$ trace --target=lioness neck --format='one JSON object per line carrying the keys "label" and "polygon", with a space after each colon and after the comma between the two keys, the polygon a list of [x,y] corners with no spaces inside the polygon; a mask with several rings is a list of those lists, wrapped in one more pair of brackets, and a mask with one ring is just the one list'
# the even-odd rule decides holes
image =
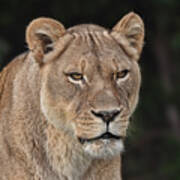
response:
{"label": "lioness neck", "polygon": [[100,159],[93,160],[91,164],[85,174],[83,179],[88,180],[100,179],[105,180],[110,180],[108,179],[115,180],[121,180],[120,169],[120,156],[117,156],[112,159],[108,159],[104,160]]}
{"label": "lioness neck", "polygon": [[[47,129],[47,139],[48,139],[46,147],[48,159],[53,169],[58,175],[60,179],[77,180],[110,180],[108,179],[115,180],[120,180],[120,156],[117,156],[110,159],[94,159],[86,154],[82,151],[79,144],[74,143],[74,142],[71,137],[63,132],[58,131],[51,125],[49,125]],[[119,179],[116,178],[119,177]]]}

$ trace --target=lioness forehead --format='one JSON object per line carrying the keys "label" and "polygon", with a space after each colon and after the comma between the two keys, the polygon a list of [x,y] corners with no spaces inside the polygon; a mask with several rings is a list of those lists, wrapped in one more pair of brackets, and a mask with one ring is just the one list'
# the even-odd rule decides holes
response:
{"label": "lioness forehead", "polygon": [[77,25],[69,28],[67,31],[72,33],[73,32],[77,32],[78,33],[83,32],[87,32],[88,33],[96,31],[97,33],[97,31],[102,32],[103,31],[107,31],[107,29],[105,29],[105,28],[98,25],[90,24],[79,24],[81,25]]}
{"label": "lioness forehead", "polygon": [[93,60],[93,59],[97,62],[101,62],[101,64],[104,62],[110,64],[108,63],[112,64],[112,60],[118,64],[118,62],[124,63],[128,63],[129,62],[129,58],[127,55],[113,37],[110,35],[109,30],[99,26],[90,24],[83,24],[85,25],[81,25],[75,26],[67,30],[69,31],[66,31],[74,36],[74,38],[67,49],[65,50],[69,53],[66,54],[71,54],[71,56],[68,60],[73,60],[73,64],[77,64],[74,62],[81,60],[81,59],[94,61]]}
{"label": "lioness forehead", "polygon": [[90,25],[83,24],[85,25],[81,25],[75,26],[69,29],[68,32],[74,36],[75,38],[76,43],[80,45],[81,44],[83,44],[84,47],[87,46],[88,50],[92,50],[95,51],[96,55],[102,55],[105,53],[111,54],[117,52],[115,53],[120,52],[122,55],[123,53],[119,45],[112,37],[109,33],[110,32],[106,29],[97,25],[88,24]]}

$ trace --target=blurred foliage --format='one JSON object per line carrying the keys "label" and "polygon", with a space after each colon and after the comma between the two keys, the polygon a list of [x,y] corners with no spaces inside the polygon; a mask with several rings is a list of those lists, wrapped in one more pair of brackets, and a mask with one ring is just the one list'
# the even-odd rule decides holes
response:
{"label": "blurred foliage", "polygon": [[142,74],[142,86],[140,96],[140,102],[134,115],[133,115],[126,142],[126,151],[123,156],[123,180],[159,180],[160,178],[164,180],[180,180],[180,174],[180,114],[180,85],[179,81],[180,75],[180,63],[179,59],[180,55],[180,0],[153,0],[149,1],[135,0],[126,0],[122,1],[110,0],[104,0],[88,1],[78,0],[74,1],[70,0],[55,0],[51,1],[47,0],[0,0],[0,69],[6,65],[13,57],[28,49],[24,40],[26,27],[31,20],[40,16],[48,16],[59,20],[67,27],[82,23],[92,23],[101,25],[109,28],[113,27],[122,16],[130,11],[134,11],[142,17],[145,23],[146,31],[145,45],[140,62]]}

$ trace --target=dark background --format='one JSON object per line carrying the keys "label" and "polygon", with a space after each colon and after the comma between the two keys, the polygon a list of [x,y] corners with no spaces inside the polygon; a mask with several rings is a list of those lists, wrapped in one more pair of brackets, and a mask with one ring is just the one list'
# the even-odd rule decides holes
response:
{"label": "dark background", "polygon": [[40,16],[45,16],[54,18],[60,21],[67,27],[82,23],[95,23],[109,28],[113,27],[122,16],[131,11],[138,13],[144,19],[146,30],[145,46],[140,60],[140,64],[143,78],[139,105],[133,117],[126,142],[126,151],[123,156],[123,180],[180,180],[180,88],[180,31],[180,0],[123,0],[119,1],[111,0],[56,0],[0,0],[0,70],[15,56],[27,50],[27,46],[25,42],[25,30],[28,24],[31,20]]}

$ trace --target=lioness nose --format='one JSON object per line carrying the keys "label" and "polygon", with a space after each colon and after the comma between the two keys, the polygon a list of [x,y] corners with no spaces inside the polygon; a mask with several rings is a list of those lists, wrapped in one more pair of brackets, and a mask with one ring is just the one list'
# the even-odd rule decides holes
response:
{"label": "lioness nose", "polygon": [[119,115],[120,111],[119,110],[105,111],[100,111],[96,112],[92,110],[93,111],[91,111],[93,115],[103,120],[104,122],[109,124],[110,122],[114,121],[117,116]]}

